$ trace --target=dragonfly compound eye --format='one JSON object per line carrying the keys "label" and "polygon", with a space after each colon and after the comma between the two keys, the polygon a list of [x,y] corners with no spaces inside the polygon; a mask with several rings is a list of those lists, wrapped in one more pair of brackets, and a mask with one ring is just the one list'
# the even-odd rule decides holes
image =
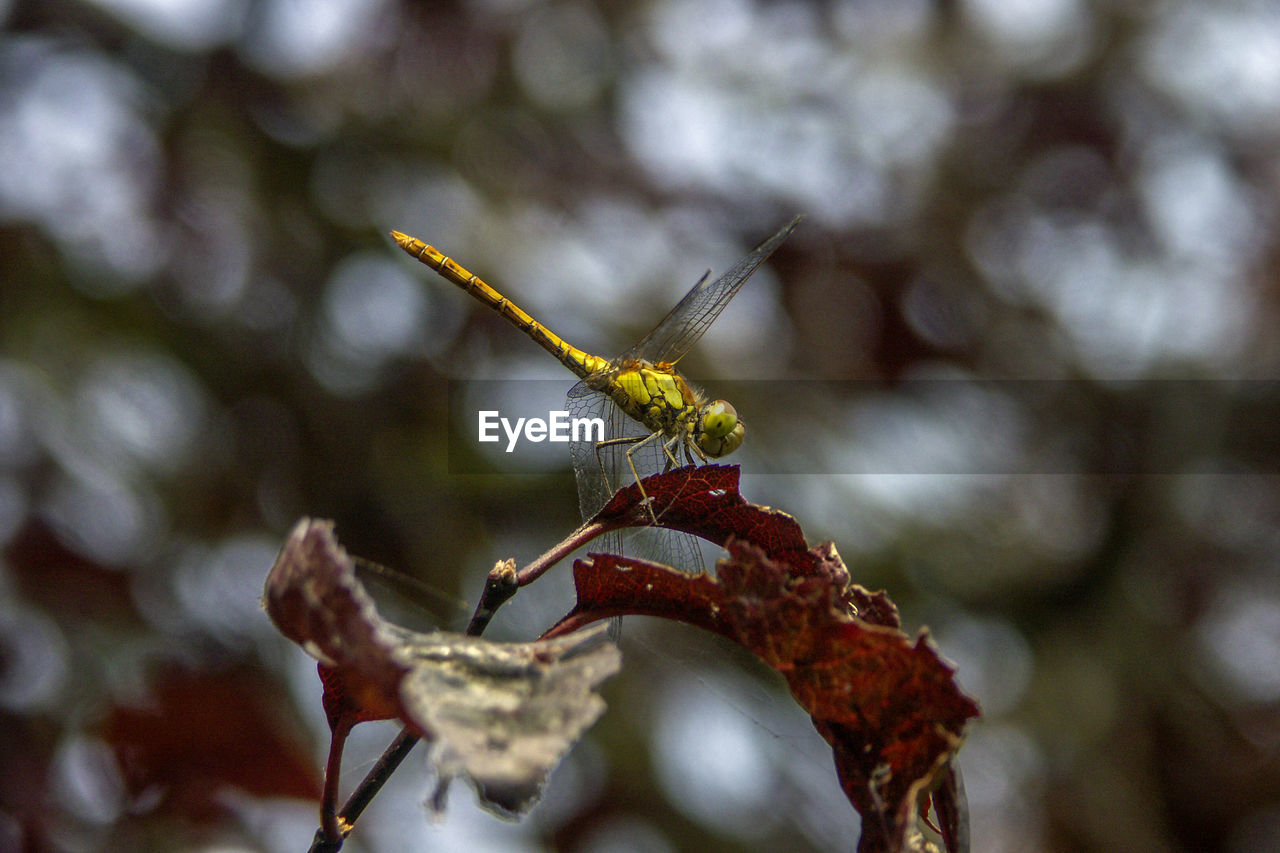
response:
{"label": "dragonfly compound eye", "polygon": [[704,408],[701,424],[701,431],[697,438],[698,446],[708,457],[717,458],[731,453],[741,445],[745,434],[745,427],[732,405],[722,400],[716,400]]}
{"label": "dragonfly compound eye", "polygon": [[732,432],[739,422],[737,412],[731,404],[723,400],[715,400],[703,409],[702,418],[702,430],[704,435],[713,439],[720,439]]}

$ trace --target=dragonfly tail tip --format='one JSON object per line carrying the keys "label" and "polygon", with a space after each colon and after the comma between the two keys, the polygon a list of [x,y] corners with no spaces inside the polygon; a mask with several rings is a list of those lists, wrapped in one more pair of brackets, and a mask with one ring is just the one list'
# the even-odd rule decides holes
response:
{"label": "dragonfly tail tip", "polygon": [[399,247],[411,254],[416,254],[416,250],[420,247],[415,246],[416,240],[410,236],[396,230],[392,230],[390,234]]}

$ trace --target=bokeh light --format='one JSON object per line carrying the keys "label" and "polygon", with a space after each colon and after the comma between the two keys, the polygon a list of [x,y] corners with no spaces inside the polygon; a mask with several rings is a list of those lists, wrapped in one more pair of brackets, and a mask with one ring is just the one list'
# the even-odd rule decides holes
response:
{"label": "bokeh light", "polygon": [[[57,4],[0,1],[0,726],[0,849],[299,850],[309,841],[326,734],[313,663],[277,634],[259,608],[262,582],[285,532],[303,515],[334,519],[346,546],[396,572],[369,579],[385,606],[417,628],[463,624],[489,566],[504,556],[529,561],[579,522],[569,455],[548,444],[511,465],[500,449],[467,447],[454,412],[498,388],[503,407],[547,409],[574,381],[552,358],[391,244],[390,228],[418,235],[488,281],[574,344],[609,357],[640,339],[708,268],[721,271],[797,212],[805,221],[680,365],[711,393],[732,397],[749,427],[741,462],[745,496],[795,514],[812,542],[832,538],[861,585],[889,590],[910,632],[925,626],[985,711],[960,754],[976,850],[1271,850],[1277,833],[1280,480],[1275,377],[1280,366],[1276,179],[1280,168],[1280,17],[1274,3],[852,0],[837,2],[499,0],[423,5],[389,0],[86,0]],[[436,825],[421,808],[433,782],[412,759],[377,799],[349,842],[350,850],[731,850],[851,848],[859,820],[836,786],[829,752],[768,672],[714,642],[680,659],[680,632],[627,624],[624,671],[605,691],[611,709],[552,779],[547,800],[519,825],[493,821],[460,784]],[[494,636],[533,638],[571,601],[567,567],[557,568],[499,615]],[[193,705],[244,724],[247,776],[217,766],[231,746],[172,710]],[[358,728],[342,784],[349,791],[392,732]],[[152,739],[124,747],[118,724],[133,714]],[[127,758],[140,749],[152,758],[151,776]]]}

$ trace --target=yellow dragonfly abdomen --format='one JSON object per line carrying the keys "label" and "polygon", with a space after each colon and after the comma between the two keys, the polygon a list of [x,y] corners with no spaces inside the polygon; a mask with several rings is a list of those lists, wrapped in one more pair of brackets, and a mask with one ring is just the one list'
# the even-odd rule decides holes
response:
{"label": "yellow dragonfly abdomen", "polygon": [[436,271],[443,277],[497,312],[550,353],[581,379],[609,368],[608,360],[590,354],[570,344],[536,320],[477,276],[464,268],[429,244],[397,231],[392,231],[391,235],[403,250]]}

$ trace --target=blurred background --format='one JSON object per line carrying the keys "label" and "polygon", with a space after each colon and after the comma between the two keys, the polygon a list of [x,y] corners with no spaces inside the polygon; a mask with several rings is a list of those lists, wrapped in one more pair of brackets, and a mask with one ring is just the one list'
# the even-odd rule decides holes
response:
{"label": "blurred background", "polygon": [[[808,218],[683,362],[686,372],[735,402],[752,429],[740,454],[745,497],[795,513],[811,541],[834,539],[858,583],[890,592],[910,632],[926,625],[985,711],[961,753],[976,851],[1273,851],[1280,848],[1280,502],[1274,379],[1280,375],[1277,207],[1280,185],[1280,9],[1271,1],[912,0],[405,3],[382,0],[0,0],[0,850],[303,850],[310,841],[326,737],[313,662],[276,634],[257,604],[283,535],[302,516],[332,517],[347,548],[404,574],[369,579],[388,613],[411,627],[461,629],[491,564],[508,555],[527,562],[578,523],[567,451],[512,475],[450,460],[449,380],[518,378],[564,393],[572,378],[533,344],[393,246],[391,227],[440,246],[578,346],[609,357],[637,340],[709,266],[721,271],[798,211]],[[623,632],[624,672],[606,686],[610,710],[552,778],[545,801],[516,826],[482,814],[463,785],[433,822],[421,753],[413,755],[361,820],[346,850],[852,850],[859,820],[837,789],[829,752],[776,678],[743,652],[676,626],[630,619]],[[493,625],[494,638],[532,639],[572,601],[567,564],[522,593]],[[358,727],[345,764],[345,793],[395,732],[388,723]]]}

